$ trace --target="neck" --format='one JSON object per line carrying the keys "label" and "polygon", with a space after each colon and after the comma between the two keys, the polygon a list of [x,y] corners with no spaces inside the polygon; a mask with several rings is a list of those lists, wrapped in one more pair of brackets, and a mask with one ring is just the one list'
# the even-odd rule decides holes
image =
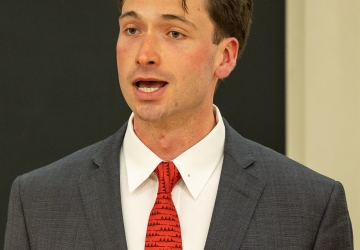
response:
{"label": "neck", "polygon": [[193,146],[209,134],[216,124],[216,119],[211,105],[211,109],[206,110],[205,112],[193,113],[190,115],[185,115],[176,119],[170,118],[165,121],[150,122],[141,120],[134,116],[134,131],[140,140],[153,152],[160,158],[165,161],[171,161],[188,149]]}

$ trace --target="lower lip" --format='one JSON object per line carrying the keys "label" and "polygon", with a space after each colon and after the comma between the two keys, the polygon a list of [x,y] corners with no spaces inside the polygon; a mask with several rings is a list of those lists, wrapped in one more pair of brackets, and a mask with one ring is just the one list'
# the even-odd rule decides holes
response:
{"label": "lower lip", "polygon": [[165,84],[163,87],[156,90],[152,92],[144,92],[138,89],[136,85],[133,86],[133,90],[135,94],[135,95],[139,100],[148,101],[159,99],[164,93],[165,92],[168,85],[169,84]]}

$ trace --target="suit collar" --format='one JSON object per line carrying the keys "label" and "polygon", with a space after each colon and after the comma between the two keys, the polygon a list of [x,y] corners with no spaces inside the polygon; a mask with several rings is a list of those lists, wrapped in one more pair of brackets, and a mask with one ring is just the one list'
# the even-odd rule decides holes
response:
{"label": "suit collar", "polygon": [[254,164],[255,158],[248,141],[242,137],[224,120],[226,130],[226,134],[224,156],[224,160],[219,185],[210,226],[205,249],[239,249],[246,232],[265,186],[265,182],[260,180],[246,172],[246,168]]}
{"label": "suit collar", "polygon": [[79,188],[85,212],[94,241],[96,249],[127,249],[122,215],[120,191],[119,168],[119,154],[126,128],[126,123],[117,133],[101,142],[98,150],[92,158],[93,162],[95,163],[94,168],[82,176],[79,182]]}
{"label": "suit collar", "polygon": [[255,162],[256,160],[253,153],[251,148],[247,139],[238,134],[238,132],[233,129],[225,119],[224,118],[224,122],[226,130],[225,147],[224,154],[226,154],[234,160],[241,168],[245,169]]}

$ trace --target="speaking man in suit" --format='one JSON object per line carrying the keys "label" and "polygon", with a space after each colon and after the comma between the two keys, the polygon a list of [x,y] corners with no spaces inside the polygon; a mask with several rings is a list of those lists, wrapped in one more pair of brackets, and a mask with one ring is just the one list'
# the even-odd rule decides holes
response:
{"label": "speaking man in suit", "polygon": [[269,149],[242,137],[223,119],[217,107],[213,105],[214,92],[219,80],[228,76],[235,66],[237,59],[243,50],[249,33],[252,13],[252,0],[120,0],[120,30],[117,46],[117,61],[120,85],[124,97],[133,112],[128,122],[114,135],[45,167],[18,177],[12,187],[4,249],[135,249],[255,249],[331,249],[336,250],[353,249],[352,229],[342,185],[338,182],[323,176]]}

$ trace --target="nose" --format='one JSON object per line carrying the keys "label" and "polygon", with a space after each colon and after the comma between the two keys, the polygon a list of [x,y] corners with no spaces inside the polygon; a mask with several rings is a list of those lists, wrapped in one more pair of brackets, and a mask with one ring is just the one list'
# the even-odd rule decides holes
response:
{"label": "nose", "polygon": [[158,41],[155,35],[153,34],[146,34],[143,39],[140,45],[138,54],[136,58],[136,63],[142,66],[157,65],[160,63],[160,56],[158,52],[158,45],[159,47]]}

